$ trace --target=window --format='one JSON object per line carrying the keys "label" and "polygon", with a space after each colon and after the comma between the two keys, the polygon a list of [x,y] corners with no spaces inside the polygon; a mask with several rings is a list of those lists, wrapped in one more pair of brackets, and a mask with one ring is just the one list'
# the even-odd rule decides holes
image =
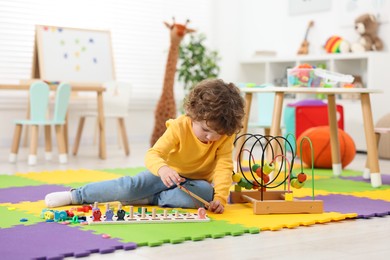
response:
{"label": "window", "polygon": [[[0,83],[17,83],[22,79],[27,79],[31,78],[35,28],[36,24],[81,28],[110,30],[112,39],[116,77],[118,81],[130,82],[134,86],[133,97],[135,101],[142,102],[146,100],[157,100],[161,92],[165,67],[166,58],[169,46],[169,33],[162,21],[172,22],[172,16],[175,16],[177,23],[184,23],[187,18],[191,20],[189,27],[210,35],[212,27],[211,22],[212,1],[206,0],[183,1],[179,0],[144,0],[140,1],[126,0],[107,1],[103,0],[63,0],[59,1],[45,0],[1,0],[0,8]],[[180,94],[181,88],[177,83],[174,91]],[[2,92],[0,98],[8,94]]]}

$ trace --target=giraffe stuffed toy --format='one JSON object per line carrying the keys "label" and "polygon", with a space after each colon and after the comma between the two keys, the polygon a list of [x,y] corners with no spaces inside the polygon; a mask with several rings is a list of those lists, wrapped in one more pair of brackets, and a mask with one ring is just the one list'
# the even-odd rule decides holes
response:
{"label": "giraffe stuffed toy", "polygon": [[176,105],[174,97],[174,93],[173,89],[175,77],[177,62],[179,54],[179,49],[180,43],[186,34],[194,32],[195,30],[187,28],[188,20],[184,25],[175,23],[175,19],[173,17],[173,23],[171,24],[164,22],[164,23],[170,31],[170,46],[167,59],[165,71],[164,82],[162,92],[155,111],[155,123],[153,132],[150,141],[150,145],[153,146],[166,129],[166,125],[165,124],[168,119],[176,118]]}

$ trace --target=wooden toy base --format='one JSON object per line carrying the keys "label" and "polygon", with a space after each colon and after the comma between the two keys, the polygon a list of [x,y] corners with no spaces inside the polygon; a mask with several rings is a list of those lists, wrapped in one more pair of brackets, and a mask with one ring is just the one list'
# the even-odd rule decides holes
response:
{"label": "wooden toy base", "polygon": [[122,220],[117,220],[116,216],[113,217],[113,220],[107,222],[103,216],[100,221],[94,221],[92,216],[87,217],[87,221],[89,225],[99,225],[103,224],[107,225],[124,224],[138,224],[145,223],[149,224],[156,223],[167,223],[190,222],[208,222],[211,220],[205,215],[204,218],[200,218],[198,214],[192,213],[181,213],[177,214],[173,213],[174,214],[156,214],[153,218],[153,216],[148,214],[143,216],[140,214],[134,214],[132,218],[128,215]]}
{"label": "wooden toy base", "polygon": [[294,199],[290,201],[285,199],[285,195],[289,192],[283,191],[264,191],[261,196],[261,191],[232,191],[230,194],[230,199],[231,203],[243,203],[248,202],[253,204],[253,210],[254,214],[289,214],[308,213],[312,213],[316,214],[323,213],[323,201],[317,200],[300,200]]}

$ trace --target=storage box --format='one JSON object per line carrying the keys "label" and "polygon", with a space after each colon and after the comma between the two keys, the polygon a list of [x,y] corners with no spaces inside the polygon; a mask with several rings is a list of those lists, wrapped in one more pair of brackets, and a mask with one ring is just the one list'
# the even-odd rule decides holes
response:
{"label": "storage box", "polygon": [[296,68],[292,69],[287,69],[288,81],[288,87],[311,87],[315,88],[322,87],[339,87],[339,83],[352,83],[354,78],[350,75],[346,75],[325,70],[321,69],[311,69]]}
{"label": "storage box", "polygon": [[[287,105],[284,110],[284,119],[286,134],[293,134],[297,140],[304,131],[312,127],[328,125],[328,107],[326,103],[320,100],[302,100],[297,102]],[[336,105],[337,117],[338,128],[344,130],[344,118],[343,107],[340,105]],[[292,144],[294,150],[296,145]]]}

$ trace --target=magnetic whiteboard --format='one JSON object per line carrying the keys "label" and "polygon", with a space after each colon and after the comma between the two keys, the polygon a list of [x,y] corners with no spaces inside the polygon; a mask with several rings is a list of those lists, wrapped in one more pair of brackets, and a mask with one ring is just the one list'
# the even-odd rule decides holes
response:
{"label": "magnetic whiteboard", "polygon": [[39,67],[34,69],[38,71],[38,77],[44,80],[51,81],[93,82],[103,82],[115,80],[115,75],[110,33],[109,31],[103,31],[39,25],[36,25],[36,60],[34,64]]}

